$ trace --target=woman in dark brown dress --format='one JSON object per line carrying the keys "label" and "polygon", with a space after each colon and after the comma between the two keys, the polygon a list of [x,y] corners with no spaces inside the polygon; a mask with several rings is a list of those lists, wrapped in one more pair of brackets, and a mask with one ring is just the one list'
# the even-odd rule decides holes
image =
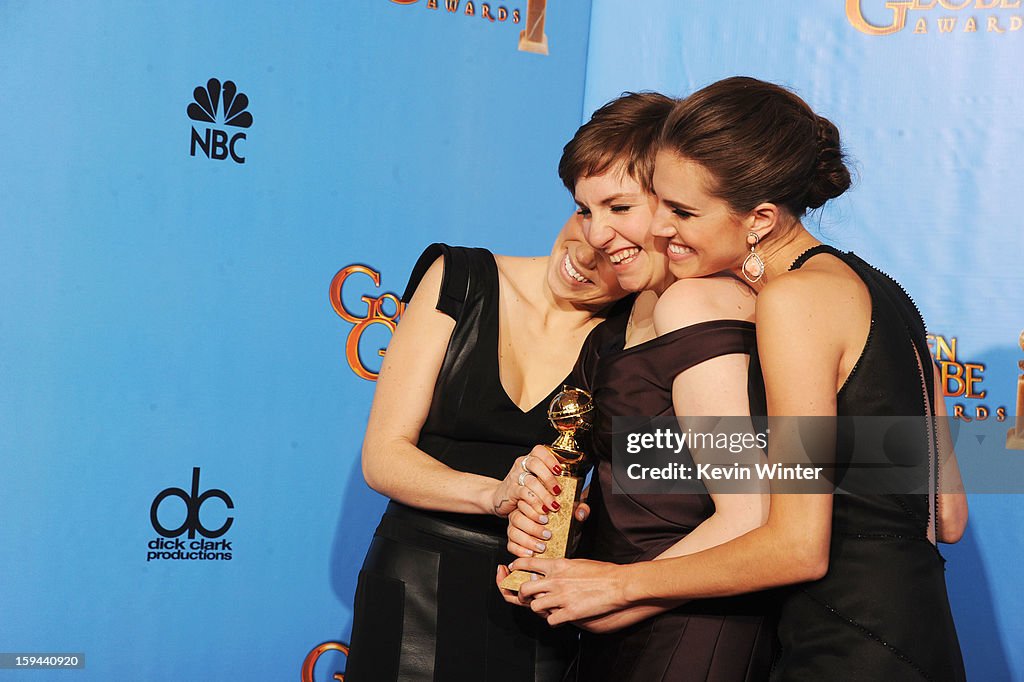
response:
{"label": "woman in dark brown dress", "polygon": [[[748,379],[755,342],[753,319],[754,295],[745,284],[730,277],[696,280],[669,287],[667,240],[650,237],[649,226],[655,201],[651,188],[654,142],[662,122],[661,115],[638,118],[623,129],[620,99],[598,110],[565,148],[559,173],[581,209],[587,241],[609,259],[623,289],[640,291],[630,312],[610,320],[588,340],[572,379],[593,393],[598,414],[590,449],[598,464],[591,487],[592,518],[588,522],[586,556],[622,565],[690,554],[727,541],[762,524],[767,514],[767,486],[729,493],[716,489],[680,494],[613,494],[615,472],[611,455],[614,417],[720,416],[748,417],[765,410],[759,383],[748,393]],[[666,611],[639,606],[602,622],[582,623],[581,655],[568,676],[568,680],[642,682],[745,682],[767,678],[774,640],[772,604],[764,598],[747,596],[737,599],[696,601]],[[523,557],[542,527],[529,509],[511,514],[510,551]],[[590,626],[604,630],[623,627],[614,633],[587,633]],[[631,165],[626,162],[639,147],[641,154]],[[695,462],[707,453],[691,452]]]}

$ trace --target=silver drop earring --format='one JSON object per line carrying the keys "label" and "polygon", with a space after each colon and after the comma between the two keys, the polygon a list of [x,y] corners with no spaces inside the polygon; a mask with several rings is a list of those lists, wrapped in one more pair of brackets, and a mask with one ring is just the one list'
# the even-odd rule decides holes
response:
{"label": "silver drop earring", "polygon": [[742,263],[742,273],[749,283],[758,283],[762,278],[765,271],[765,265],[762,259],[755,251],[755,247],[759,242],[759,238],[757,234],[749,231],[746,241],[750,248],[750,252]]}

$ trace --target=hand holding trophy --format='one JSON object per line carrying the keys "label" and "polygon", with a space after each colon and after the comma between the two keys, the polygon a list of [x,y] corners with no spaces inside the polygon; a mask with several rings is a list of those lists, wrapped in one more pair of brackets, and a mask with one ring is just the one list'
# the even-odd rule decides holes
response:
{"label": "hand holding trophy", "polygon": [[[552,535],[544,552],[536,555],[542,558],[564,558],[578,536],[580,523],[574,515],[575,506],[579,502],[585,476],[590,466],[575,439],[577,433],[590,428],[593,418],[593,402],[590,393],[581,389],[565,386],[554,398],[548,407],[548,417],[559,435],[549,448],[561,464],[563,472],[557,479],[562,492],[556,498],[561,507],[550,515],[547,527]],[[522,584],[532,578],[532,573],[525,571],[514,571],[501,582],[501,588],[517,591]]]}

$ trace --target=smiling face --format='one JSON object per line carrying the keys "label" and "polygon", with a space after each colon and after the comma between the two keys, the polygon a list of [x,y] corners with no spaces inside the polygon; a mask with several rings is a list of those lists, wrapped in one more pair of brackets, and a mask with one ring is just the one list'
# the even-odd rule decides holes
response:
{"label": "smiling face", "polygon": [[574,214],[565,224],[556,239],[549,260],[547,276],[549,286],[554,296],[582,309],[599,310],[627,294],[619,284],[608,259],[598,252],[585,241],[582,226],[582,218]]}
{"label": "smiling face", "polygon": [[575,198],[582,221],[583,231],[589,244],[603,254],[609,261],[620,286],[627,291],[653,290],[661,293],[670,283],[666,253],[667,240],[653,235],[649,229],[655,206],[655,198],[643,190],[640,184],[624,172],[621,164],[615,164],[604,173],[578,179],[575,185]]}
{"label": "smiling face", "polygon": [[651,232],[656,236],[668,239],[667,252],[671,274],[678,279],[704,276],[723,271],[736,271],[750,252],[747,237],[751,227],[743,217],[736,215],[725,201],[710,194],[711,179],[706,170],[698,164],[668,151],[660,151],[657,155],[653,183],[658,199],[657,208],[651,224]]}

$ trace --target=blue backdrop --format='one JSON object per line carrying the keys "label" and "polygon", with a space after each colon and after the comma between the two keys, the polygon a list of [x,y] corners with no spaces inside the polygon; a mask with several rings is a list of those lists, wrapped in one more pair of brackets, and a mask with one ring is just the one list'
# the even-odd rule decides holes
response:
{"label": "blue backdrop", "polygon": [[[83,652],[87,667],[79,672],[33,672],[33,679],[145,680],[297,679],[304,656],[322,641],[347,640],[356,573],[383,502],[363,484],[357,459],[374,384],[355,376],[344,354],[350,326],[334,313],[327,293],[336,271],[359,262],[381,273],[381,288],[361,274],[344,286],[354,311],[361,297],[400,289],[422,247],[434,240],[485,245],[503,253],[544,253],[570,206],[555,172],[561,146],[580,124],[590,3],[560,3],[545,12],[549,55],[518,50],[529,4],[510,2],[503,22],[496,3],[460,3],[459,9],[375,1],[298,3],[0,3],[0,125],[5,132],[0,165],[2,245],[0,341],[0,452],[6,465],[0,512],[0,652]],[[233,517],[221,541],[229,542],[231,559],[152,557],[150,543],[204,540],[186,514],[194,466],[200,469],[197,493],[222,490],[234,508],[218,497],[191,501],[203,527],[215,531]],[[251,127],[226,125],[222,96],[213,123],[190,119],[187,109],[212,78],[246,95]],[[388,331],[376,324],[359,343],[371,367]],[[154,498],[167,488],[183,489],[158,505],[157,523],[182,536],[163,539],[150,520]],[[328,654],[317,665],[317,680],[343,667],[340,655]],[[29,673],[0,669],[0,679]]]}

